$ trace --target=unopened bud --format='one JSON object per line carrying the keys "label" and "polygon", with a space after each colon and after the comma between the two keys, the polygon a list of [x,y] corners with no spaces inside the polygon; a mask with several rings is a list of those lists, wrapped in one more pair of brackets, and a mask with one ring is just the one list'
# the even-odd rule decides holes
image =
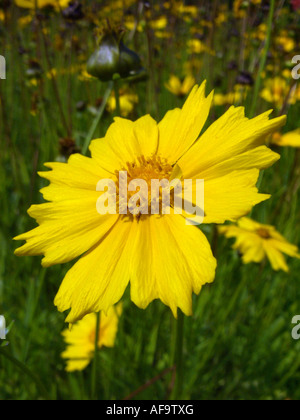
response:
{"label": "unopened bud", "polygon": [[122,78],[126,78],[135,76],[145,71],[142,66],[141,59],[136,53],[125,46],[122,41],[123,33],[110,30],[110,32],[103,35],[98,47],[87,62],[87,72],[91,75],[103,81],[113,80],[118,75]]}

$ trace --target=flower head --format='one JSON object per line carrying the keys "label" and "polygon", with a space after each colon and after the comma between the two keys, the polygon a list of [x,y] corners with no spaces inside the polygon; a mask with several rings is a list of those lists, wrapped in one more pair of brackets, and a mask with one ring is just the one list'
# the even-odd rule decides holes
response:
{"label": "flower head", "polygon": [[[88,314],[79,322],[72,326],[72,329],[66,329],[62,334],[67,345],[66,350],[62,353],[62,357],[67,360],[66,370],[70,372],[78,370],[82,370],[86,368],[93,358],[95,347],[97,317],[95,313]],[[105,347],[113,347],[114,345],[118,328],[118,324],[122,311],[122,306],[120,304],[115,307],[111,307],[106,315],[101,312],[100,319],[99,337],[98,344],[98,348]]]}
{"label": "flower head", "polygon": [[[42,263],[44,267],[67,262],[84,254],[68,272],[55,299],[55,303],[60,311],[71,309],[66,321],[72,323],[91,312],[106,311],[122,297],[130,281],[132,301],[141,308],[146,308],[151,301],[158,299],[171,308],[176,317],[178,307],[187,315],[192,315],[192,292],[198,294],[204,284],[212,282],[215,276],[216,263],[207,239],[197,226],[187,226],[185,213],[178,214],[171,202],[169,206],[170,214],[163,213],[160,205],[158,214],[132,214],[122,205],[115,214],[99,214],[96,203],[103,196],[96,190],[100,179],[110,179],[117,185],[115,197],[120,204],[119,187],[120,173],[127,172],[128,180],[140,179],[148,186],[152,180],[204,180],[205,188],[204,223],[223,223],[227,220],[235,220],[248,213],[254,205],[268,199],[268,195],[258,193],[256,186],[260,170],[268,167],[278,160],[279,156],[264,145],[266,138],[285,123],[285,116],[269,120],[270,111],[250,120],[245,117],[243,108],[232,107],[200,136],[210,111],[213,95],[205,96],[205,84],[193,88],[182,109],[176,109],[168,112],[158,125],[148,114],[134,122],[117,117],[107,132],[105,138],[95,140],[90,144],[91,158],[76,154],[71,156],[68,163],[46,163],[51,170],[39,174],[50,181],[50,185],[42,189],[43,197],[50,202],[30,207],[28,214],[35,219],[40,226],[14,239],[27,241],[16,251],[16,255],[44,255]],[[146,210],[151,204],[151,197],[142,197]],[[192,194],[191,201],[196,204],[196,198]]]}
{"label": "flower head", "polygon": [[282,135],[279,133],[274,133],[273,137],[272,138],[272,143],[277,145],[279,146],[283,146],[296,147],[296,148],[300,147],[300,129],[296,129],[296,130],[286,133]]}
{"label": "flower head", "polygon": [[136,80],[143,80],[146,76],[145,70],[142,66],[141,59],[136,53],[125,46],[123,42],[124,32],[122,28],[115,29],[110,27],[103,30],[101,34],[98,47],[90,57],[87,64],[87,72],[91,75],[102,81],[108,81],[118,77]]}
{"label": "flower head", "polygon": [[172,93],[177,96],[183,96],[187,95],[195,84],[195,80],[193,76],[189,75],[185,77],[183,81],[180,80],[177,76],[173,75],[171,75],[169,80],[165,85],[166,88]]}
{"label": "flower head", "polygon": [[274,270],[280,270],[289,271],[283,254],[286,254],[292,257],[300,258],[297,246],[291,244],[280,234],[276,230],[273,226],[261,224],[251,219],[245,217],[238,220],[237,225],[232,225],[219,227],[220,233],[225,235],[228,238],[237,238],[233,248],[238,249],[242,254],[242,259],[245,264],[252,262],[262,262],[267,256]]}

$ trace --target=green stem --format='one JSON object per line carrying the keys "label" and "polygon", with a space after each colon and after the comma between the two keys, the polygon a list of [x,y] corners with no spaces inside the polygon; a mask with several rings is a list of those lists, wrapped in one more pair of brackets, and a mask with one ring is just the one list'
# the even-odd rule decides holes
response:
{"label": "green stem", "polygon": [[120,96],[118,82],[116,79],[114,82],[114,89],[116,104],[116,112],[117,116],[121,116],[120,98]]}
{"label": "green stem", "polygon": [[11,355],[5,350],[0,348],[0,355],[4,356],[7,359],[26,375],[32,379],[36,384],[37,387],[40,392],[41,395],[47,400],[52,400],[49,396],[47,391],[42,383],[39,378],[28,369],[25,364],[24,364]]}
{"label": "green stem", "polygon": [[106,105],[110,95],[113,89],[113,83],[114,82],[110,81],[104,94],[103,98],[102,103],[96,116],[94,120],[90,130],[84,142],[84,144],[82,148],[82,154],[86,154],[90,143],[93,138],[95,132],[97,128],[105,110]]}
{"label": "green stem", "polygon": [[254,118],[258,98],[261,86],[262,76],[263,71],[264,71],[267,60],[267,56],[270,48],[270,44],[272,31],[273,21],[275,9],[275,0],[271,0],[271,2],[269,16],[267,29],[267,33],[265,45],[260,62],[258,73],[255,84],[253,97],[252,104],[250,111],[250,118]]}
{"label": "green stem", "polygon": [[174,400],[182,399],[183,379],[184,368],[183,363],[183,354],[184,332],[184,314],[178,309],[178,317],[176,321],[176,329],[175,331],[176,337],[174,341],[175,345],[173,356],[173,363],[176,368],[176,375],[174,387],[171,395],[171,399]]}
{"label": "green stem", "polygon": [[100,326],[101,313],[99,311],[96,315],[96,328],[95,333],[94,354],[94,358],[92,372],[91,394],[92,400],[95,400],[97,396],[97,376],[98,356],[99,346]]}

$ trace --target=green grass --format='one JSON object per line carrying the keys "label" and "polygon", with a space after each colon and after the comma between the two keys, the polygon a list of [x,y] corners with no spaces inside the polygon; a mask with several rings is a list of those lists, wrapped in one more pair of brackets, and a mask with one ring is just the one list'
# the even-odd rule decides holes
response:
{"label": "green grass", "polygon": [[[38,170],[44,170],[43,163],[59,157],[59,139],[71,135],[80,149],[95,118],[87,110],[78,112],[75,105],[81,100],[92,106],[105,92],[106,84],[95,80],[87,82],[80,80],[77,72],[56,76],[55,84],[46,76],[49,66],[59,69],[85,62],[94,49],[93,24],[87,20],[65,26],[62,39],[65,46],[60,50],[56,49],[63,22],[61,16],[51,14],[48,20],[21,27],[17,19],[27,13],[13,7],[6,22],[1,23],[1,54],[7,59],[7,80],[0,80],[0,208],[1,220],[0,243],[0,314],[4,314],[8,323],[15,322],[8,336],[9,346],[0,349],[0,399],[91,399],[92,364],[83,372],[69,374],[64,370],[65,364],[60,355],[65,348],[61,333],[66,326],[64,322],[66,314],[60,314],[54,306],[53,301],[62,280],[70,265],[41,268],[39,257],[15,258],[13,237],[36,226],[26,213],[30,205],[43,202],[38,190],[47,184],[36,175]],[[183,398],[201,399],[299,399],[300,359],[300,343],[291,339],[292,317],[300,313],[299,260],[289,258],[290,273],[274,272],[268,263],[243,265],[238,254],[231,249],[232,242],[220,237],[215,243],[214,249],[218,262],[217,276],[213,285],[205,286],[199,296],[194,298],[194,316],[185,320]],[[100,350],[97,386],[99,399],[123,399],[158,375],[159,379],[144,387],[134,398],[163,399],[169,396],[172,373],[167,371],[172,365],[172,346],[174,323],[171,311],[157,300],[145,310],[138,309],[130,300],[127,290],[115,348]],[[131,47],[138,51],[150,73],[149,80],[130,87],[139,95],[139,103],[129,117],[135,119],[149,112],[159,120],[166,111],[182,104],[184,99],[174,98],[163,86],[171,73],[181,74],[185,62],[190,59],[185,46],[190,36],[191,22],[180,21],[172,39],[157,39],[151,34],[149,47],[145,32],[136,34]],[[272,224],[293,243],[300,245],[299,187],[289,194],[291,185],[297,180],[292,170],[298,151],[290,148],[276,148],[283,158],[274,167],[264,172],[260,189],[273,195],[271,199],[255,208],[251,216],[260,222]],[[226,70],[227,63],[239,56],[239,40],[230,37],[225,46],[219,28],[213,28],[213,45],[217,52],[216,56],[200,55],[203,65],[196,74],[198,83],[207,78],[209,88],[215,87],[220,79],[218,90],[227,93],[234,76]],[[26,74],[32,59],[38,60],[44,72],[36,86],[32,86]],[[299,127],[300,102],[289,108],[286,132]],[[103,136],[113,117],[106,112],[93,137]],[[243,64],[247,69],[261,46],[254,43],[249,46],[249,56]],[[213,244],[214,226],[200,227]],[[223,113],[226,107],[217,107],[211,112],[210,122]],[[255,113],[269,109],[271,105],[259,99]],[[284,15],[277,29],[295,20]],[[249,112],[252,97],[250,92],[244,104]],[[287,58],[283,53],[275,60],[282,65]],[[78,47],[70,46],[73,36],[78,38]],[[154,55],[149,61],[148,46]],[[195,23],[200,33],[203,27]],[[42,26],[48,30],[42,36]],[[20,54],[21,46],[27,53]],[[35,107],[36,115],[29,113]]]}

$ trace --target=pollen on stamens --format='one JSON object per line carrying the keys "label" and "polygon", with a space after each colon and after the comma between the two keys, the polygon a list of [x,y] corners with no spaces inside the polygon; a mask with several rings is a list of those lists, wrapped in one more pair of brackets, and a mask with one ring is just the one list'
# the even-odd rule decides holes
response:
{"label": "pollen on stamens", "polygon": [[[123,179],[122,174],[126,173],[127,177],[127,186],[126,197],[123,198],[119,183],[119,181],[117,187],[117,201],[120,214],[126,214],[139,220],[142,216],[140,211],[141,205],[137,204],[136,214],[133,214],[128,211],[128,203],[131,197],[139,191],[143,201],[147,201],[148,210],[148,214],[151,214],[151,204],[153,200],[151,196],[151,181],[156,180],[160,181],[165,180],[170,180],[171,174],[174,168],[167,161],[167,160],[155,155],[148,157],[141,155],[133,162],[127,162],[125,167],[120,171],[116,171],[117,180]],[[142,196],[143,192],[138,188],[134,191],[129,191],[128,188],[130,183],[135,180],[142,180],[146,181],[148,187],[147,196],[145,197]],[[159,200],[161,201],[161,192],[160,190]]]}

